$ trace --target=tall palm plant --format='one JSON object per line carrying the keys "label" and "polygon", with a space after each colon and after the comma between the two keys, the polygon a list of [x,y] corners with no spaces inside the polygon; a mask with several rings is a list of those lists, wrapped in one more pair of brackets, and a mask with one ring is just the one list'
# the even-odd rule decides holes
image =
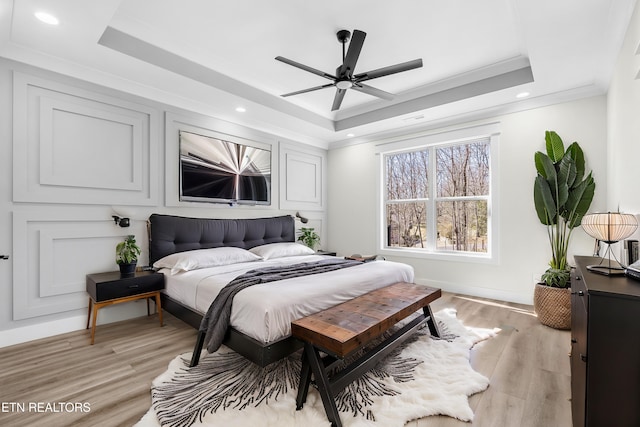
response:
{"label": "tall palm plant", "polygon": [[548,235],[552,251],[552,256],[549,268],[542,277],[543,282],[550,286],[564,288],[569,286],[570,275],[567,260],[568,247],[573,229],[581,224],[582,217],[586,214],[591,204],[595,189],[595,184],[591,171],[585,178],[585,161],[583,152],[577,142],[573,142],[565,151],[563,141],[555,131],[545,131],[546,153],[536,152],[534,157],[537,174],[534,186],[534,200],[536,212],[541,223],[547,226]]}

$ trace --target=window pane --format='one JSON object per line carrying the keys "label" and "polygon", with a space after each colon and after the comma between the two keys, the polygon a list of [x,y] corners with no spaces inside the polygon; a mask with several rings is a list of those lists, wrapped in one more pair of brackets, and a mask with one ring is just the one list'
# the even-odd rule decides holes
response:
{"label": "window pane", "polygon": [[438,148],[436,152],[437,164],[437,197],[449,197],[483,195],[489,195],[489,148],[488,139],[475,142]]}
{"label": "window pane", "polygon": [[426,245],[426,207],[424,203],[414,202],[407,202],[405,203],[388,203],[386,206],[387,246],[392,247],[413,247],[424,248]]}
{"label": "window pane", "polygon": [[387,200],[415,199],[428,197],[428,151],[417,151],[415,152],[400,153],[386,156],[387,188]]}
{"label": "window pane", "polygon": [[445,202],[437,202],[437,242],[436,244],[437,250],[443,250],[477,252],[485,253],[488,251],[487,238],[487,201],[447,201]]}

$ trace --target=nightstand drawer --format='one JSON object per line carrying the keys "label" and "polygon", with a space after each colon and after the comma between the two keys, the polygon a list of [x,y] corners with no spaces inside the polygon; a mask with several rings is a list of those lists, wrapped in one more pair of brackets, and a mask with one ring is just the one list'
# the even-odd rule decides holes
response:
{"label": "nightstand drawer", "polygon": [[90,274],[86,276],[86,290],[94,301],[98,302],[140,294],[164,289],[164,274],[151,271],[144,271],[142,272],[136,272],[135,276],[122,278],[119,272],[113,272]]}

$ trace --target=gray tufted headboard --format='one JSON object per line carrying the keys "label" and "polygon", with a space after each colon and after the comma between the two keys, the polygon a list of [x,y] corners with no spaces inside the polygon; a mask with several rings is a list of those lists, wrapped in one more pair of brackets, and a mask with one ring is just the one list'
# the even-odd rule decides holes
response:
{"label": "gray tufted headboard", "polygon": [[294,218],[290,215],[266,218],[246,219],[222,219],[194,218],[156,214],[152,214],[149,219],[149,251],[150,265],[165,256],[173,253],[199,249],[229,246],[247,249],[264,244],[282,242],[293,242],[295,238]]}

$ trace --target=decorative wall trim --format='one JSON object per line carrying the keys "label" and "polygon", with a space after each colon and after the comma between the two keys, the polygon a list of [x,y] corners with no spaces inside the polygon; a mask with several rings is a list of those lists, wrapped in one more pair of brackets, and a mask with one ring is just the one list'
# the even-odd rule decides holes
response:
{"label": "decorative wall trim", "polygon": [[[110,111],[99,111],[92,105],[80,105],[41,96],[40,101],[40,185],[88,188],[99,188],[132,191],[143,191],[142,174],[143,130],[145,123],[143,118],[127,116]],[[82,158],[87,159],[89,155],[94,155],[95,162],[82,162]],[[100,142],[80,144],[82,137],[86,141],[91,138]],[[87,135],[77,135],[82,130],[86,131]],[[78,168],[84,168],[81,174],[76,173]]]}
{"label": "decorative wall trim", "polygon": [[144,223],[138,222],[128,229],[116,228],[110,218],[105,218],[102,213],[82,212],[67,212],[54,209],[35,212],[13,212],[13,321],[87,308],[87,297],[85,285],[85,275],[91,273],[116,270],[114,251],[115,245],[129,234],[146,235]]}
{"label": "decorative wall trim", "polygon": [[159,112],[153,108],[117,98],[14,71],[13,124],[13,200],[17,202],[147,205],[156,205],[158,201],[158,140]]}
{"label": "decorative wall trim", "polygon": [[326,151],[310,149],[302,152],[298,147],[281,142],[279,155],[281,176],[280,185],[280,209],[295,210],[323,210],[326,197],[325,179],[326,175]]}
{"label": "decorative wall trim", "polygon": [[[279,138],[272,134],[81,80],[7,60],[0,59],[4,72],[0,85],[8,95],[2,120],[5,152],[13,155],[3,163],[7,186],[0,192],[5,196],[5,236],[12,236],[9,248],[2,250],[11,255],[5,270],[0,321],[0,346],[17,343],[84,328],[88,299],[85,289],[85,274],[117,270],[114,258],[114,246],[128,234],[135,234],[142,248],[141,261],[148,262],[146,220],[153,211],[189,216],[210,216],[240,218],[296,213],[279,209],[280,175]],[[192,130],[209,135],[261,144],[272,151],[272,206],[236,206],[178,201],[178,129]],[[99,324],[142,315],[146,312],[146,305],[141,301],[112,307],[100,314]],[[326,240],[326,214],[322,211],[304,212]],[[112,213],[131,218],[131,228],[119,228],[111,218]],[[295,141],[286,141],[300,152],[327,153]],[[322,200],[327,200],[323,189]]]}

